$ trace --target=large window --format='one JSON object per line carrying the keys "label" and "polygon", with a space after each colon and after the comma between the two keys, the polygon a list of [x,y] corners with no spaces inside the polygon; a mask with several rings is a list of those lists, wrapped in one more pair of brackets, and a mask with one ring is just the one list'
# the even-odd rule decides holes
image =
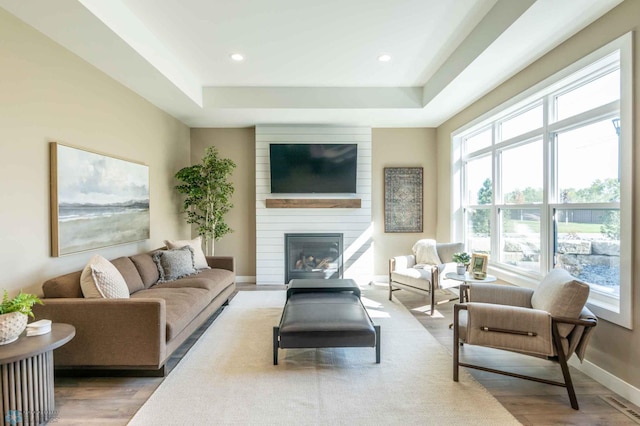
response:
{"label": "large window", "polygon": [[626,35],[553,78],[517,100],[453,134],[454,153],[454,192],[459,194],[454,220],[456,238],[465,240],[468,251],[489,253],[492,271],[508,280],[534,284],[553,267],[562,267],[591,286],[590,303],[601,316],[630,328],[631,234],[631,158],[630,58],[630,36]]}

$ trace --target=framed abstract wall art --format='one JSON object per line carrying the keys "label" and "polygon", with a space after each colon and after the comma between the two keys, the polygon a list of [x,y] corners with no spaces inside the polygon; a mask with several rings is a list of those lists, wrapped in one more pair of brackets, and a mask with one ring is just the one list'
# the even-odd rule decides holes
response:
{"label": "framed abstract wall art", "polygon": [[423,230],[423,167],[388,167],[384,169],[384,225],[386,233],[421,233]]}
{"label": "framed abstract wall art", "polygon": [[149,182],[149,169],[146,165],[52,142],[50,146],[51,216],[51,252],[54,257],[115,245],[150,239]]}

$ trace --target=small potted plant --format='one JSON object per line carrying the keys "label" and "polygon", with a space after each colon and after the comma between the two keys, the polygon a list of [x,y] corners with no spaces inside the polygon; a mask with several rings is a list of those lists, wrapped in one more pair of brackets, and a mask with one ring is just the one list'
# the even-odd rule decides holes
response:
{"label": "small potted plant", "polygon": [[466,271],[468,265],[470,264],[471,258],[469,254],[465,252],[458,252],[454,253],[452,257],[453,261],[457,263],[456,273],[459,275],[464,275]]}
{"label": "small potted plant", "polygon": [[32,307],[35,304],[43,304],[41,300],[35,295],[21,292],[14,298],[10,299],[6,290],[4,290],[4,294],[0,308],[0,345],[8,344],[16,340],[25,328],[27,324],[28,316],[34,318]]}

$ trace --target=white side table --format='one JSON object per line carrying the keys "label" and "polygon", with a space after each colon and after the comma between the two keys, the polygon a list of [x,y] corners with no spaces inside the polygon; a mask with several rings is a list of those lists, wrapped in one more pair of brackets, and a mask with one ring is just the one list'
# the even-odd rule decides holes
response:
{"label": "white side table", "polygon": [[[495,276],[487,274],[484,279],[476,279],[472,274],[467,272],[463,275],[460,275],[455,272],[450,272],[445,274],[445,278],[456,280],[466,284],[471,283],[489,283],[494,282],[498,279]],[[463,294],[464,293],[460,292],[460,301],[463,302]]]}

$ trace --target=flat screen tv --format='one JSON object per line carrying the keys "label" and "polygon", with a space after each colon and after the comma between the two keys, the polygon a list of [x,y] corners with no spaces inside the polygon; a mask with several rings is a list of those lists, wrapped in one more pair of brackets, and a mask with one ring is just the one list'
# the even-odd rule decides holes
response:
{"label": "flat screen tv", "polygon": [[270,144],[270,165],[271,193],[356,193],[357,161],[357,144]]}

